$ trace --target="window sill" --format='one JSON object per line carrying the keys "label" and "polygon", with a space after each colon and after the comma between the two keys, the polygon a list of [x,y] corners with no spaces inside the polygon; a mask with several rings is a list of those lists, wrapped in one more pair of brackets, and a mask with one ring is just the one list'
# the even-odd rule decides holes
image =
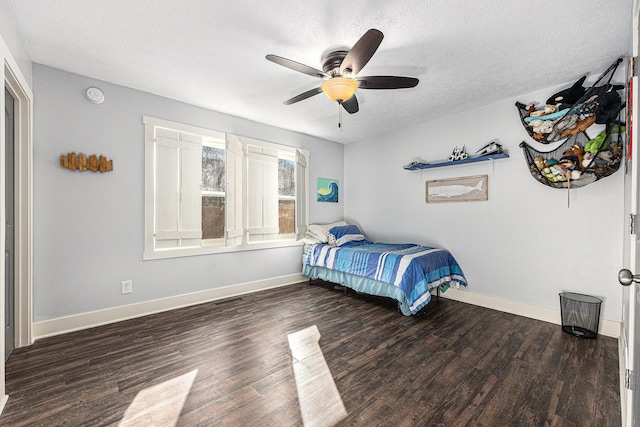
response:
{"label": "window sill", "polygon": [[217,245],[213,245],[198,247],[190,247],[174,249],[143,251],[143,260],[151,260],[173,258],[215,254],[239,252],[297,246],[304,246],[303,240],[296,241],[290,240],[278,241],[255,243],[226,247]]}

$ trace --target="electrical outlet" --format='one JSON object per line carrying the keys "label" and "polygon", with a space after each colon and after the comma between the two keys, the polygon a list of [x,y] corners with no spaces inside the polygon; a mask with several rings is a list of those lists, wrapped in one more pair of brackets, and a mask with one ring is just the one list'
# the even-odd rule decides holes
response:
{"label": "electrical outlet", "polygon": [[122,281],[121,284],[122,290],[121,288],[122,294],[127,294],[132,293],[133,289],[133,284],[132,280],[125,280],[127,281]]}

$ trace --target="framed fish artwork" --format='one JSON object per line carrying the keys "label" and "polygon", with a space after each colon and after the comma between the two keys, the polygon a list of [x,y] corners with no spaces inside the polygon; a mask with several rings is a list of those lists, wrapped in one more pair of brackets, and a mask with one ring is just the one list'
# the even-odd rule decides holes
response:
{"label": "framed fish artwork", "polygon": [[333,179],[322,178],[318,178],[317,193],[317,202],[330,202],[337,203],[339,194],[338,181]]}
{"label": "framed fish artwork", "polygon": [[426,203],[455,202],[478,201],[484,201],[488,200],[488,175],[473,176],[426,181]]}

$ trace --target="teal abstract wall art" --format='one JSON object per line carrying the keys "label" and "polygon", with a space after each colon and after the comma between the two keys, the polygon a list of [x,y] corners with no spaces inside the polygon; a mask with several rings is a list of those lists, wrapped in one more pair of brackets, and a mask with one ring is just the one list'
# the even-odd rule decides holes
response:
{"label": "teal abstract wall art", "polygon": [[331,202],[338,203],[338,181],[336,180],[324,178],[318,178],[317,191],[317,202]]}

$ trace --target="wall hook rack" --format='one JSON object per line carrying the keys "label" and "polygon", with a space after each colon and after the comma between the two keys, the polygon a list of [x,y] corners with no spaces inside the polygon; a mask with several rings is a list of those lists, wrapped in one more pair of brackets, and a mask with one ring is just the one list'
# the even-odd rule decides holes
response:
{"label": "wall hook rack", "polygon": [[72,152],[65,155],[60,155],[60,166],[71,170],[99,172],[103,173],[106,172],[113,171],[113,160],[107,160],[107,158],[102,155],[91,155],[87,157],[84,153],[79,153],[77,156],[75,152]]}

